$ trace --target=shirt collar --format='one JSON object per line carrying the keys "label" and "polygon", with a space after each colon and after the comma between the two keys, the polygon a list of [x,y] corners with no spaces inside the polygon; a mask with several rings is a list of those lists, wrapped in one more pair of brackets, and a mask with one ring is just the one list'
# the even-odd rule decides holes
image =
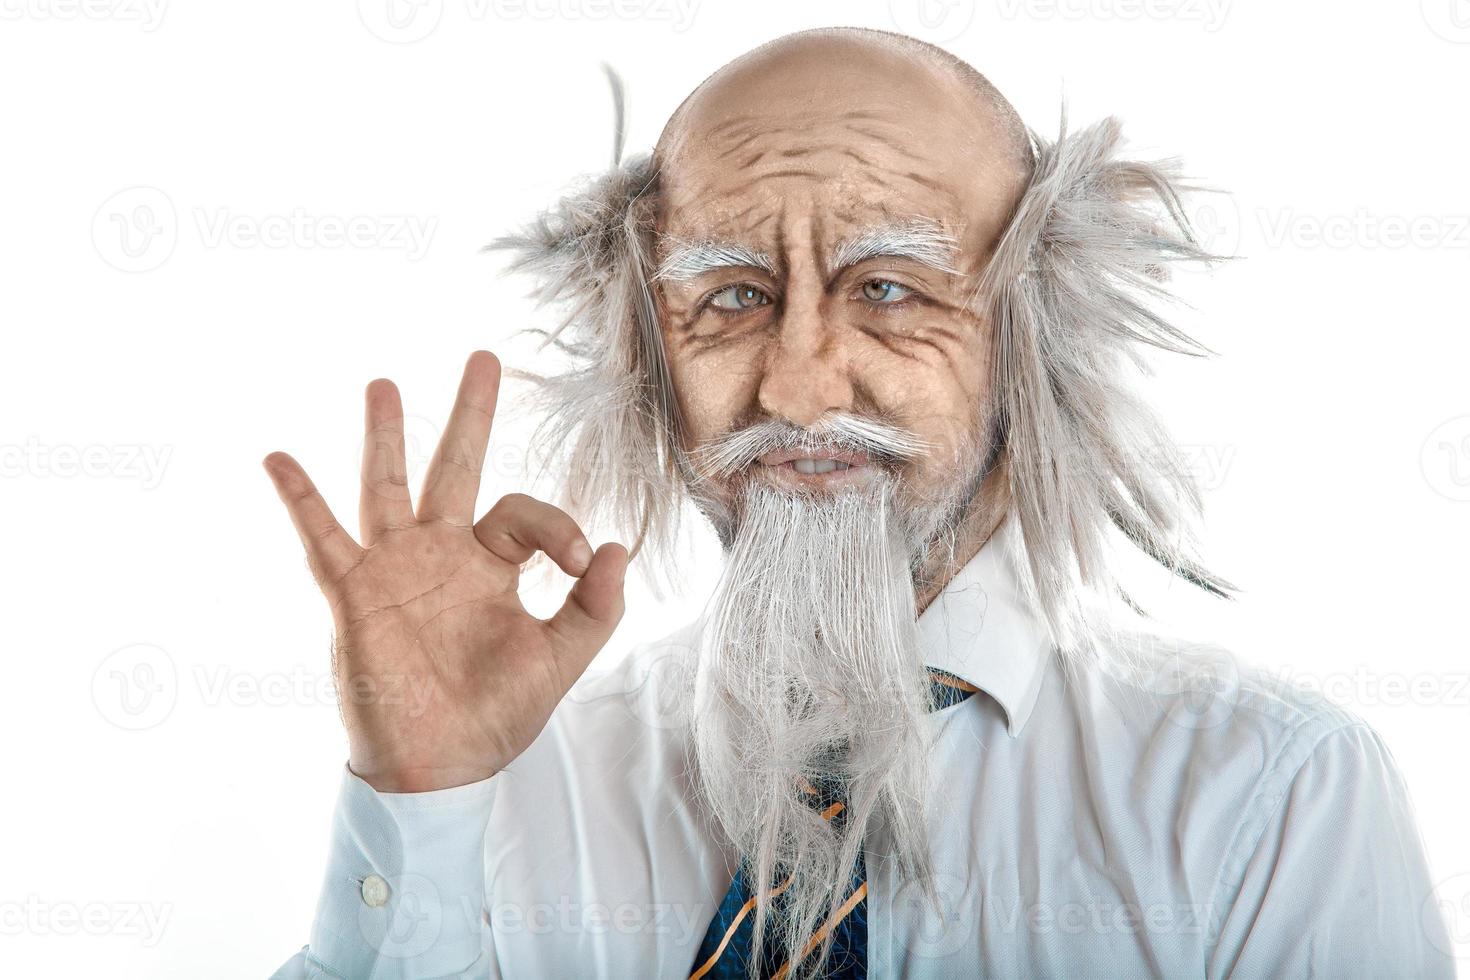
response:
{"label": "shirt collar", "polygon": [[1015,562],[1017,550],[1011,541],[1014,521],[1008,517],[966,565],[957,573],[919,617],[920,638],[928,665],[948,672],[972,684],[999,703],[1006,713],[1010,737],[1018,736],[1036,704],[1052,648],[1048,634],[1023,599]]}

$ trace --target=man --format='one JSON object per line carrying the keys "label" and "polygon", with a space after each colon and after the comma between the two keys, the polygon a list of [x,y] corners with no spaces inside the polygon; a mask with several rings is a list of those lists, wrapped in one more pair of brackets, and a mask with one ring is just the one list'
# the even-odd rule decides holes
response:
{"label": "man", "polygon": [[[568,509],[584,520],[614,519],[651,558],[665,557],[685,496],[715,525],[728,561],[719,590],[698,622],[573,686],[620,619],[627,550],[614,543],[593,550],[568,512],[522,495],[505,496],[477,522],[472,514],[498,388],[498,361],[475,353],[415,508],[404,481],[401,402],[389,381],[368,385],[359,544],[348,535],[289,455],[265,459],[335,616],[337,675],[350,751],[321,901],[308,945],[280,977],[1450,976],[1440,923],[1420,916],[1431,885],[1406,794],[1386,747],[1362,722],[1236,667],[1230,659],[1105,619],[1109,548],[1128,541],[1201,589],[1229,592],[1180,545],[1197,497],[1153,416],[1127,390],[1139,346],[1199,351],[1150,306],[1170,261],[1211,258],[1188,236],[1169,169],[1120,158],[1112,121],[1053,141],[1031,136],[986,79],[942,50],[893,34],[845,29],[796,34],[757,49],[710,76],[674,113],[651,156],[628,160],[503,244],[571,314],[555,338],[573,366],[542,381],[548,416],[544,437],[565,466]],[[543,622],[517,600],[518,567],[541,551],[576,581],[560,611]],[[431,696],[426,710],[373,695],[406,678]]]}

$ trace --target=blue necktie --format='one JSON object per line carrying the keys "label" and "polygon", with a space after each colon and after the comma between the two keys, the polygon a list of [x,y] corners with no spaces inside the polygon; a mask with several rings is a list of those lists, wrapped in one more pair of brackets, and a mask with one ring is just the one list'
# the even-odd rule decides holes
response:
{"label": "blue necktie", "polygon": [[[743,862],[715,915],[691,967],[690,980],[747,980],[754,935],[755,894]],[[802,957],[817,949],[828,934],[834,935],[831,953],[822,975],[830,980],[867,980],[867,887],[863,856],[860,851],[847,892],[848,898],[816,933]],[[941,710],[964,701],[977,689],[949,673],[930,669],[933,710]],[[798,964],[787,951],[769,938],[764,945],[759,975],[766,980],[784,980]],[[812,796],[812,803],[828,820],[844,820],[844,804],[836,783],[802,787]],[[779,887],[772,892],[772,902],[779,913],[781,896]]]}

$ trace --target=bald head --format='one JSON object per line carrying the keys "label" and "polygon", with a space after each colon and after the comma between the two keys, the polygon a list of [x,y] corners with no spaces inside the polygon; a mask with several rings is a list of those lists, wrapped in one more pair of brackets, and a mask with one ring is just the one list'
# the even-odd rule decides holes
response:
{"label": "bald head", "polygon": [[[870,83],[880,92],[884,84],[938,84],[952,95],[973,100],[980,132],[968,135],[985,138],[1022,170],[1029,169],[1032,153],[1027,129],[1012,106],[987,78],[967,62],[940,47],[903,34],[859,27],[837,27],[808,30],[782,36],[747,52],[711,74],[686,97],[667,122],[655,147],[655,158],[662,161],[674,147],[689,137],[691,114],[710,112],[723,101],[756,98],[764,92],[789,93],[819,106],[839,88]],[[815,81],[819,89],[789,87]]]}

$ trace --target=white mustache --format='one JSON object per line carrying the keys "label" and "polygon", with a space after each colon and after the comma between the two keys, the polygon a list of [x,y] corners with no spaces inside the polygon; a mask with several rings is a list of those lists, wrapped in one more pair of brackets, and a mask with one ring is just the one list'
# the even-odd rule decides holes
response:
{"label": "white mustache", "polygon": [[719,478],[729,477],[751,465],[768,453],[779,450],[794,450],[815,455],[826,453],[860,453],[877,465],[896,466],[924,454],[931,446],[911,432],[888,423],[851,414],[835,414],[824,417],[808,428],[780,419],[768,419],[725,434],[702,445],[691,453],[691,460],[706,477]]}

